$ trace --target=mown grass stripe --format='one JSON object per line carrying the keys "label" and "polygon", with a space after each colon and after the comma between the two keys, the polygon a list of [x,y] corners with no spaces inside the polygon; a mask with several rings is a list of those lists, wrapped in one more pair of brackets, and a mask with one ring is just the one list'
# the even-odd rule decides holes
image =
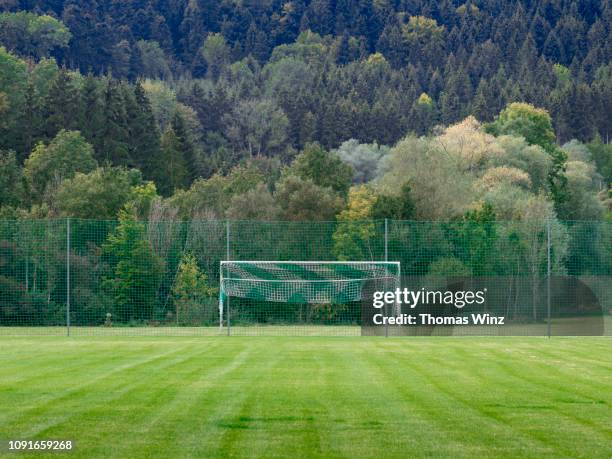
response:
{"label": "mown grass stripe", "polygon": [[54,338],[0,339],[0,433],[10,438],[70,438],[77,441],[77,449],[70,457],[355,457],[612,457],[610,366],[611,342],[599,339],[581,338],[546,341],[540,338],[293,338],[287,337],[179,338],[157,337]]}

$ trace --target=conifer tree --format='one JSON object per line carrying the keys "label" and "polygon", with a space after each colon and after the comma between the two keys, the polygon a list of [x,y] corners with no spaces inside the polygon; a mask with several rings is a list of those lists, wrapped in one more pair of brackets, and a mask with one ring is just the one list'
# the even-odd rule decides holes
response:
{"label": "conifer tree", "polygon": [[204,22],[202,16],[202,12],[197,0],[188,0],[187,5],[184,11],[184,15],[179,30],[182,36],[180,43],[181,47],[181,53],[183,58],[186,62],[191,63],[197,53],[205,38]]}
{"label": "conifer tree", "polygon": [[171,123],[172,129],[176,137],[180,154],[183,159],[185,167],[185,178],[182,184],[187,188],[197,176],[197,168],[195,147],[190,138],[186,123],[184,119],[179,112],[176,112],[173,117]]}
{"label": "conifer tree", "polygon": [[463,68],[460,68],[450,75],[448,79],[443,92],[440,98],[440,103],[443,123],[450,124],[465,117],[468,113],[467,106],[470,102],[472,89],[471,84]]}
{"label": "conifer tree", "polygon": [[132,102],[127,106],[128,111],[129,131],[129,139],[130,157],[134,166],[142,171],[145,179],[151,179],[154,175],[154,170],[159,161],[160,147],[160,133],[149,101],[140,82],[137,82],[134,88],[133,96],[128,99]]}
{"label": "conifer tree", "polygon": [[91,72],[85,78],[81,92],[81,105],[79,127],[81,133],[89,143],[93,145],[96,151],[96,155],[100,160],[101,150],[100,152],[103,132],[103,111],[98,82]]}
{"label": "conifer tree", "polygon": [[159,188],[161,195],[168,196],[178,189],[185,188],[188,182],[188,171],[187,166],[181,151],[181,142],[170,124],[164,132],[161,138],[161,147],[160,162],[157,166],[155,172],[155,181]]}
{"label": "conifer tree", "polygon": [[32,81],[29,81],[25,90],[25,100],[24,109],[20,124],[23,128],[22,135],[22,154],[19,158],[21,163],[25,160],[25,156],[31,152],[34,146],[43,134],[42,127],[44,123],[36,92],[36,89]]}
{"label": "conifer tree", "polygon": [[49,138],[53,138],[62,129],[73,129],[76,125],[78,109],[78,92],[73,85],[69,73],[64,67],[57,75],[50,88],[44,103],[45,127],[45,135]]}
{"label": "conifer tree", "polygon": [[114,165],[127,165],[130,163],[129,154],[128,137],[129,133],[127,126],[125,107],[122,95],[117,81],[108,76],[103,98],[104,98],[103,117],[103,132],[100,144],[99,160],[106,161]]}

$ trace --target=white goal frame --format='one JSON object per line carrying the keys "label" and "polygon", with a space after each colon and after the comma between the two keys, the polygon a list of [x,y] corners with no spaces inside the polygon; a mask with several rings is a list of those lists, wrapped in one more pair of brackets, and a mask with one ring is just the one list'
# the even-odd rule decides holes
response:
{"label": "white goal frame", "polygon": [[[223,313],[224,305],[221,298],[224,280],[243,280],[229,277],[224,277],[224,265],[234,264],[251,265],[262,264],[277,265],[358,265],[373,265],[394,266],[398,269],[395,274],[389,277],[395,278],[395,288],[401,288],[401,263],[397,261],[301,261],[249,260],[220,260],[219,309],[219,328],[223,329]],[[250,282],[273,283],[294,283],[298,282],[309,283],[320,283],[327,282],[332,283],[363,282],[382,278],[380,277],[373,277],[371,278],[356,278],[340,279],[318,280],[301,280],[297,279],[287,280],[263,279],[259,280],[255,279],[243,279]],[[227,320],[229,333],[230,322],[229,307],[229,295],[226,300],[228,305],[228,315]]]}

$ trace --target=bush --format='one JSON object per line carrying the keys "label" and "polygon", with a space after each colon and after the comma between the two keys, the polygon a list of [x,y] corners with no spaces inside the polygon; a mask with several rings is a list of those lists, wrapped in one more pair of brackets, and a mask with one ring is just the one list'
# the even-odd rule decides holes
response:
{"label": "bush", "polygon": [[179,265],[176,279],[172,289],[172,293],[176,310],[176,324],[190,326],[197,325],[201,325],[206,321],[207,315],[206,311],[211,309],[204,306],[210,303],[211,298],[216,290],[208,286],[206,275],[200,271],[195,256],[187,251],[183,256]]}

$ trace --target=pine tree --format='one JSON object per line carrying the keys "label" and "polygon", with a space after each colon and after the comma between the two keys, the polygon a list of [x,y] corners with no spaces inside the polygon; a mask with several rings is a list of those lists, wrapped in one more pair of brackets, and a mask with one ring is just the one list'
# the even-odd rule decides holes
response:
{"label": "pine tree", "polygon": [[196,55],[199,49],[204,41],[206,33],[202,13],[197,0],[189,0],[185,9],[183,18],[179,28],[182,38],[180,43],[181,47],[181,54],[184,61],[190,64]]}
{"label": "pine tree", "polygon": [[262,30],[258,28],[254,20],[250,25],[246,35],[245,46],[248,54],[252,56],[261,64],[265,63],[269,54],[269,48],[267,36]]}
{"label": "pine tree", "polygon": [[464,118],[468,113],[468,105],[471,100],[471,95],[472,91],[471,84],[463,68],[460,68],[449,76],[443,92],[440,98],[440,102],[442,118],[443,123],[450,124]]}
{"label": "pine tree", "polygon": [[538,48],[541,49],[547,37],[550,32],[551,27],[537,11],[536,14],[532,21],[530,28],[530,33],[533,37]]}
{"label": "pine tree", "polygon": [[568,140],[572,138],[572,126],[573,122],[572,118],[572,101],[571,97],[572,89],[570,84],[566,86],[557,88],[551,94],[548,101],[548,105],[554,118],[554,125],[557,138],[561,140]]}
{"label": "pine tree", "polygon": [[493,119],[493,115],[498,112],[492,112],[488,103],[489,85],[486,79],[482,78],[479,82],[475,95],[472,102],[472,114],[480,121],[490,121]]}
{"label": "pine tree", "polygon": [[313,31],[323,36],[333,34],[334,30],[334,17],[332,5],[330,0],[313,0],[304,16],[307,20],[307,27],[302,27],[302,29],[309,28]]}
{"label": "pine tree", "polygon": [[417,134],[422,135],[426,134],[434,125],[437,118],[437,110],[433,101],[429,95],[425,93],[422,93],[413,105],[412,116],[414,123],[414,129]]}
{"label": "pine tree", "polygon": [[388,24],[383,30],[376,44],[376,50],[384,55],[394,69],[403,67],[407,58],[407,49],[399,26],[395,24]]}
{"label": "pine tree", "polygon": [[25,160],[25,156],[32,150],[37,141],[43,134],[42,129],[43,121],[34,84],[29,80],[25,92],[24,109],[20,124],[23,128],[22,133],[22,150],[23,154],[18,157],[19,161],[22,162]]}
{"label": "pine tree", "polygon": [[109,162],[114,165],[128,165],[130,162],[128,141],[129,131],[127,125],[125,106],[123,98],[117,81],[107,76],[107,82],[103,97],[104,98],[103,117],[103,132],[97,159],[101,162]]}
{"label": "pine tree", "polygon": [[562,44],[559,39],[559,38],[554,29],[549,33],[543,47],[543,53],[547,58],[553,62],[560,63],[566,65],[567,63],[567,59]]}
{"label": "pine tree", "polygon": [[341,37],[338,44],[338,48],[336,58],[336,64],[343,65],[349,62],[350,58],[349,37],[348,33],[345,32]]}
{"label": "pine tree", "polygon": [[298,147],[301,148],[307,143],[311,142],[314,140],[316,132],[316,118],[312,112],[308,111],[304,115],[301,121],[299,131],[299,140]]}
{"label": "pine tree", "polygon": [[439,70],[437,69],[433,71],[429,80],[428,93],[432,98],[437,99],[443,89],[444,85],[443,79]]}
{"label": "pine tree", "polygon": [[[589,86],[585,83],[579,82],[574,87],[571,102],[572,115],[571,117],[573,129],[573,137],[586,142],[594,138],[595,134],[594,120],[592,108],[592,92]],[[563,140],[571,140],[569,139],[560,139]]]}
{"label": "pine tree", "polygon": [[184,187],[188,187],[198,175],[197,168],[195,148],[189,136],[188,130],[185,121],[179,112],[176,112],[173,117],[171,122],[172,130],[177,140],[180,154],[183,159],[186,173],[183,183]]}
{"label": "pine tree", "polygon": [[54,137],[62,129],[70,130],[75,128],[77,119],[78,109],[78,93],[76,89],[73,85],[69,73],[64,67],[57,75],[50,88],[44,103],[45,125],[45,135],[50,139]]}
{"label": "pine tree", "polygon": [[98,86],[98,82],[91,72],[85,78],[81,92],[81,107],[79,124],[79,128],[82,134],[89,143],[93,145],[97,156],[100,160],[102,137],[104,129],[102,121],[103,119],[103,109]]}
{"label": "pine tree", "polygon": [[150,103],[139,80],[134,87],[133,98],[129,99],[133,101],[128,107],[130,157],[133,162],[133,165],[142,171],[145,179],[150,179],[154,177],[154,170],[159,161],[160,147],[160,133]]}
{"label": "pine tree", "polygon": [[106,33],[109,27],[105,22],[102,10],[97,0],[90,0],[83,2],[73,0],[65,3],[62,15],[62,21],[69,29],[72,35],[69,48],[64,57],[68,62],[84,71],[91,69],[97,73],[103,71],[110,64],[111,48],[114,44],[115,40],[110,40]]}
{"label": "pine tree", "polygon": [[512,80],[508,78],[505,68],[502,64],[493,78],[489,81],[488,88],[487,101],[489,105],[489,113],[492,118],[501,111],[511,99],[510,100],[510,95],[507,90],[507,85],[511,84]]}
{"label": "pine tree", "polygon": [[177,189],[185,188],[188,181],[188,173],[187,166],[181,151],[182,146],[180,140],[170,124],[164,132],[161,138],[161,148],[160,163],[157,167],[155,173],[155,181],[161,194],[165,196],[169,196]]}

